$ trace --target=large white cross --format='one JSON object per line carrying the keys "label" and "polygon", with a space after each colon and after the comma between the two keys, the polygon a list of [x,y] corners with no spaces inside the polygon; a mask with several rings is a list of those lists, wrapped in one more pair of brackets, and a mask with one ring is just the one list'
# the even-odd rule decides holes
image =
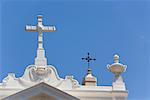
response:
{"label": "large white cross", "polygon": [[40,66],[46,66],[47,64],[47,60],[45,56],[45,52],[43,48],[43,32],[54,32],[56,30],[55,26],[44,26],[42,23],[42,16],[40,15],[38,15],[38,24],[35,26],[30,25],[26,25],[25,30],[29,32],[38,32],[38,42],[37,57],[35,59],[35,65]]}

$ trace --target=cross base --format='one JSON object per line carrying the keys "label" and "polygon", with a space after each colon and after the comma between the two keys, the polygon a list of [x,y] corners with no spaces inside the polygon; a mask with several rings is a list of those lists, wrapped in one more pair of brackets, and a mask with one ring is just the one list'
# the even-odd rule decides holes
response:
{"label": "cross base", "polygon": [[43,49],[38,49],[37,52],[37,57],[35,59],[35,65],[38,67],[43,67],[47,66],[47,60],[45,56],[45,50]]}

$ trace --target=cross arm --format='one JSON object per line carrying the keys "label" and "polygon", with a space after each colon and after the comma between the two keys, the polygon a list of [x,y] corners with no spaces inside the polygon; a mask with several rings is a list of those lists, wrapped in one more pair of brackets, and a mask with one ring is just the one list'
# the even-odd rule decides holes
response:
{"label": "cross arm", "polygon": [[43,32],[51,32],[56,31],[56,27],[54,26],[43,26],[42,29]]}
{"label": "cross arm", "polygon": [[37,32],[37,26],[32,26],[26,25],[25,30],[29,32]]}

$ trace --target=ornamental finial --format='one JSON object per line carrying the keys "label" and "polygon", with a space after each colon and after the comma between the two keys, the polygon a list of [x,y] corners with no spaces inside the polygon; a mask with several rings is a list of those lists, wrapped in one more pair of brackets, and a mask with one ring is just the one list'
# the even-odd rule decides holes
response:
{"label": "ornamental finial", "polygon": [[121,74],[126,71],[127,66],[122,64],[123,63],[119,63],[119,56],[118,55],[114,55],[114,63],[110,65],[107,65],[107,69],[114,74],[114,80],[112,86],[113,84],[113,90],[126,90],[125,86],[125,82],[124,84],[123,79],[121,75]]}
{"label": "ornamental finial", "polygon": [[88,68],[87,73],[83,79],[83,81],[82,85],[89,86],[96,86],[97,84],[97,78],[96,77],[92,75],[92,71],[90,67],[90,61],[93,61],[91,60],[95,61],[96,59],[95,58],[91,58],[90,55],[89,51],[87,54],[87,57],[81,59],[87,61],[88,65]]}
{"label": "ornamental finial", "polygon": [[115,54],[114,57],[114,61],[115,63],[119,63],[119,55]]}

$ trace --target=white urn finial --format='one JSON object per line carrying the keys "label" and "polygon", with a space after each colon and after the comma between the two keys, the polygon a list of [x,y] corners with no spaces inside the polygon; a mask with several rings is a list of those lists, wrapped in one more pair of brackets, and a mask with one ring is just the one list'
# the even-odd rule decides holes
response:
{"label": "white urn finial", "polygon": [[111,72],[116,75],[120,75],[122,73],[126,71],[126,65],[124,65],[120,63],[119,62],[119,55],[114,55],[114,63],[110,65],[107,66],[108,70]]}
{"label": "white urn finial", "polygon": [[126,71],[127,66],[120,63],[119,62],[119,56],[118,55],[114,55],[114,63],[110,65],[107,65],[107,69],[112,73],[114,74],[113,89],[116,90],[125,90],[125,85],[123,81],[123,79],[121,75],[122,73]]}
{"label": "white urn finial", "polygon": [[115,77],[119,77],[121,74],[122,73],[126,71],[126,68],[127,66],[120,63],[119,62],[119,56],[118,55],[114,55],[114,63],[110,65],[107,65],[107,69],[115,75]]}

